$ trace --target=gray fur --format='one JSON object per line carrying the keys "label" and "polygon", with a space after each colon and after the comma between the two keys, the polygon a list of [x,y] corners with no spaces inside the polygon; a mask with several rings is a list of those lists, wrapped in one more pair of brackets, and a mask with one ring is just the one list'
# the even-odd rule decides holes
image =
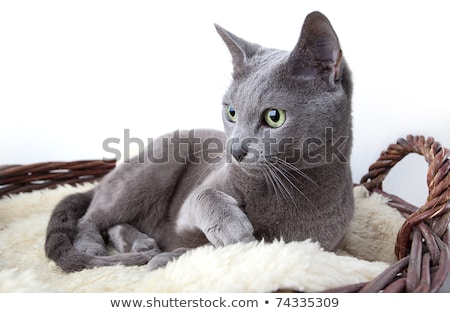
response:
{"label": "gray fur", "polygon": [[[233,67],[233,80],[224,97],[223,121],[225,132],[209,130],[180,131],[157,138],[138,156],[120,166],[108,175],[90,192],[70,196],[58,204],[50,219],[45,247],[47,255],[66,271],[76,271],[85,268],[118,264],[139,265],[147,263],[150,270],[163,266],[188,250],[209,243],[218,246],[263,239],[269,241],[281,238],[287,241],[311,239],[318,241],[327,250],[336,249],[344,235],[353,213],[352,182],[349,162],[352,142],[351,119],[351,78],[336,36],[327,18],[317,11],[306,17],[299,40],[292,52],[270,49],[245,41],[216,25],[217,30],[231,52]],[[286,120],[280,128],[269,127],[263,116],[268,109],[279,109],[286,113]],[[120,254],[109,256],[105,247],[105,232]],[[205,150],[211,138],[225,149]],[[227,109],[230,104],[234,108],[236,120],[227,119]],[[175,144],[174,139],[183,137],[183,144]],[[275,141],[268,145],[262,139],[267,137]],[[168,162],[151,162],[165,156]]]}

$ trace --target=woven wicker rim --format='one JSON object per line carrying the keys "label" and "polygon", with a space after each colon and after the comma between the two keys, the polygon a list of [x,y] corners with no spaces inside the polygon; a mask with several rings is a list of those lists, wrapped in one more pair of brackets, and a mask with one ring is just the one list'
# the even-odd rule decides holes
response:
{"label": "woven wicker rim", "polygon": [[[398,233],[395,251],[398,261],[390,266],[383,272],[371,281],[327,290],[327,292],[437,292],[442,286],[448,274],[450,266],[450,235],[448,229],[450,218],[450,150],[443,147],[431,137],[415,136],[409,135],[405,138],[401,138],[394,144],[389,145],[387,149],[381,153],[377,161],[370,166],[367,174],[362,177],[360,184],[364,186],[371,192],[376,192],[389,198],[388,204],[400,211],[407,219]],[[98,180],[113,169],[117,163],[113,160],[90,160],[70,162],[49,162],[26,165],[12,165],[0,167],[0,197],[7,195],[47,188],[55,188],[61,184],[69,184],[74,185]],[[423,156],[428,164],[427,183],[429,191],[426,203],[418,208],[398,197],[383,191],[382,184],[391,169],[409,153],[416,153]]]}
{"label": "woven wicker rim", "polygon": [[64,162],[46,162],[27,165],[12,165],[0,166],[0,197],[9,194],[14,194],[47,188],[55,188],[61,184],[69,184],[74,185],[87,182],[92,182],[98,180],[113,169],[116,163],[115,160],[88,160],[84,161]]}

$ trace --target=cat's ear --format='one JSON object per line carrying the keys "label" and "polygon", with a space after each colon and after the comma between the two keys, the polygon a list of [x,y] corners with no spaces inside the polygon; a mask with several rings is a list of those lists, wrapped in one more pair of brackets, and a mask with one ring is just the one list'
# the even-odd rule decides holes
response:
{"label": "cat's ear", "polygon": [[336,81],[340,80],[343,70],[342,52],[340,46],[338,38],[326,16],[319,12],[311,12],[305,19],[299,40],[289,57],[288,65],[291,71],[295,75],[307,78],[318,76],[324,79]]}
{"label": "cat's ear", "polygon": [[248,59],[252,57],[260,47],[259,45],[249,42],[231,33],[220,26],[214,23],[217,31],[227,46],[231,54],[232,58],[233,67],[234,75],[237,76],[242,73],[246,63]]}

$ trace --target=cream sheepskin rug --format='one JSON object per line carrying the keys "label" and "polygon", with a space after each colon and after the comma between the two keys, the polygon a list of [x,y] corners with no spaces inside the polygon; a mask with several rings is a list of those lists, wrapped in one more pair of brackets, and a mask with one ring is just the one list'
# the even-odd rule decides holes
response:
{"label": "cream sheepskin rug", "polygon": [[404,220],[398,212],[387,205],[387,199],[377,194],[369,195],[366,189],[359,187],[354,188],[356,207],[355,216],[349,232],[339,252],[333,253],[323,251],[319,245],[310,241],[286,243],[282,241],[272,243],[256,242],[232,245],[220,248],[205,246],[190,251],[165,267],[152,272],[146,271],[146,266],[136,267],[115,266],[99,268],[68,274],[63,272],[44,255],[44,244],[46,228],[50,214],[57,202],[67,195],[92,188],[91,183],[74,187],[65,185],[53,190],[36,191],[17,195],[7,196],[0,199],[0,292],[271,292],[281,289],[292,289],[310,292],[319,292],[326,289],[371,280],[395,260],[393,252],[397,233]]}

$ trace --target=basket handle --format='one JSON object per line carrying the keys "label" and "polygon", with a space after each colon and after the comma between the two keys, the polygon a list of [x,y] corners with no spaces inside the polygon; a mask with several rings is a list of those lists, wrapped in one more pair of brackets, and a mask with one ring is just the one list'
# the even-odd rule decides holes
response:
{"label": "basket handle", "polygon": [[450,218],[450,150],[442,147],[433,137],[416,136],[409,135],[405,138],[398,139],[397,144],[392,144],[388,146],[387,150],[383,151],[377,161],[370,166],[368,173],[361,178],[361,184],[371,191],[382,190],[382,182],[392,168],[407,155],[411,153],[416,153],[423,156],[428,164],[427,180],[428,190],[428,195],[426,203],[410,215],[406,220],[398,234],[395,250],[396,256],[400,259],[407,256],[413,231],[413,227],[422,222],[428,221],[432,230],[438,237],[442,237],[446,233]]}

